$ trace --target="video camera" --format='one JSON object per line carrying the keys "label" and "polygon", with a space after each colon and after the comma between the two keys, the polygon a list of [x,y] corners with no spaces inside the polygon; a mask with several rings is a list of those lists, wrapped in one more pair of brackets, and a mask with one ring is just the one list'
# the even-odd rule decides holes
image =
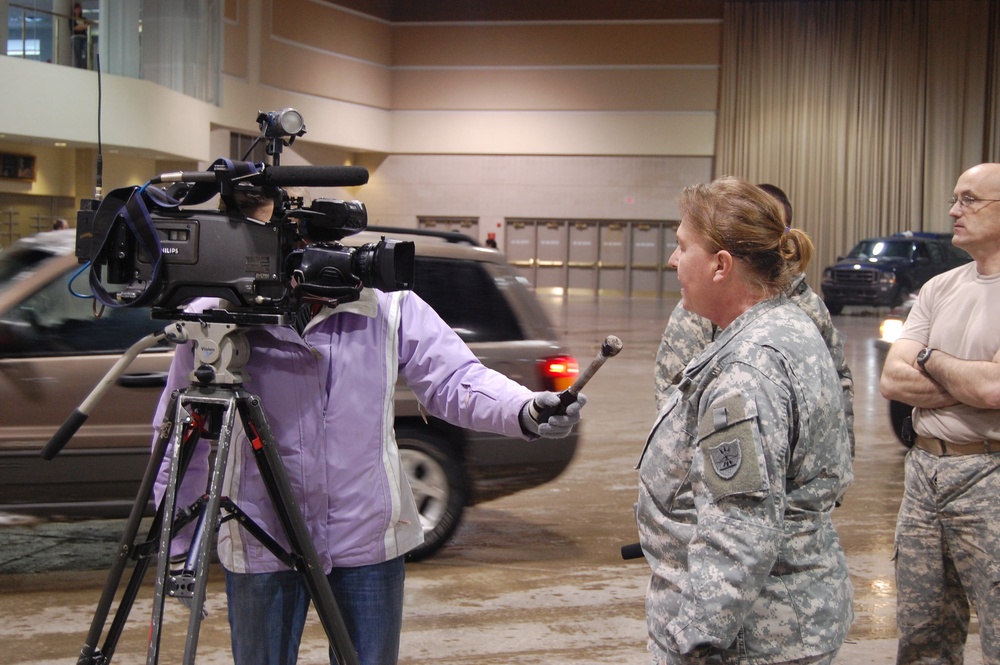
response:
{"label": "video camera", "polygon": [[[386,239],[356,247],[345,247],[339,241],[367,228],[367,210],[362,202],[319,198],[304,208],[302,198],[289,196],[284,187],[344,187],[362,185],[368,181],[368,171],[361,167],[269,165],[219,159],[206,171],[166,173],[141,186],[115,189],[102,200],[84,200],[78,213],[76,257],[91,266],[90,283],[97,300],[109,307],[151,306],[153,318],[182,319],[184,305],[195,298],[210,297],[224,299],[227,323],[283,323],[306,303],[340,304],[358,299],[364,287],[390,291],[413,288],[413,243]],[[304,124],[288,131],[279,121],[291,108],[278,113],[260,113],[261,138],[273,141],[268,151],[277,163],[279,148],[304,132]],[[188,207],[204,203],[220,195],[220,211]],[[254,219],[259,210],[249,210],[247,205],[271,211],[269,219]]]}

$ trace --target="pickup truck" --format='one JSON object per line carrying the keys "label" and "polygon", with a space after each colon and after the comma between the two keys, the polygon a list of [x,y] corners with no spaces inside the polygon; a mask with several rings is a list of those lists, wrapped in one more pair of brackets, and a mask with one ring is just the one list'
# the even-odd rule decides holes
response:
{"label": "pickup truck", "polygon": [[840,257],[835,264],[824,269],[821,284],[824,302],[832,315],[841,313],[845,305],[899,306],[909,294],[917,291],[929,278],[973,260],[966,252],[951,245],[951,234],[905,232],[887,236],[871,238],[860,241],[846,256]]}

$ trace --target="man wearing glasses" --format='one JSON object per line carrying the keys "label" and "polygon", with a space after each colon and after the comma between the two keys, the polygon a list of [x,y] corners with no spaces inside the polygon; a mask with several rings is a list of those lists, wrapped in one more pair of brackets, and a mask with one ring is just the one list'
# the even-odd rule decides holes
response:
{"label": "man wearing glasses", "polygon": [[975,260],[926,282],[897,342],[891,346],[879,384],[884,397],[912,404],[915,442],[905,461],[905,490],[896,525],[896,563],[898,644],[897,663],[962,663],[972,604],[977,612],[984,663],[1000,664],[1000,306],[1000,163],[978,164],[961,175],[949,203],[954,225],[953,244],[969,253]]}

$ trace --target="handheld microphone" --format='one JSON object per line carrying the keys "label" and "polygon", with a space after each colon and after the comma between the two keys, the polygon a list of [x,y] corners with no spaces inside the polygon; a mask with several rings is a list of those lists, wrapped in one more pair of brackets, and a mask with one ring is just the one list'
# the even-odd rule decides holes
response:
{"label": "handheld microphone", "polygon": [[553,415],[560,415],[565,413],[566,407],[576,401],[578,395],[583,388],[610,357],[617,355],[623,349],[623,342],[616,336],[610,335],[605,338],[598,354],[591,362],[584,372],[580,374],[571,386],[559,394],[560,403],[554,406],[544,407],[538,404],[537,400],[533,401],[529,408],[529,413],[536,422],[541,423],[546,422]]}

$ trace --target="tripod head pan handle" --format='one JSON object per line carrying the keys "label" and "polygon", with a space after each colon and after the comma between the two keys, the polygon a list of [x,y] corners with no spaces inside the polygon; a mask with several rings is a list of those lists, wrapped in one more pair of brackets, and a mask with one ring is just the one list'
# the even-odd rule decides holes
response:
{"label": "tripod head pan handle", "polygon": [[88,414],[84,413],[77,409],[68,417],[41,451],[42,458],[46,460],[51,460],[56,456],[84,423],[88,419]]}

